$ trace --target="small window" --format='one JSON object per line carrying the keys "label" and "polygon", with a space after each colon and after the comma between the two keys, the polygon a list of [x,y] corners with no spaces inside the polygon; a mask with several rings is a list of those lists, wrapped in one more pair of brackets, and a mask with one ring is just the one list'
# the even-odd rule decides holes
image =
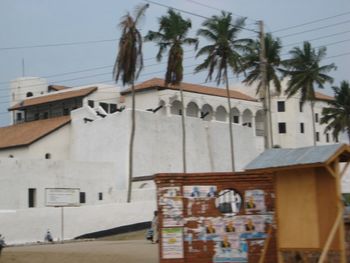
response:
{"label": "small window", "polygon": [[9,158],[13,158],[15,157],[11,154],[7,157]]}
{"label": "small window", "polygon": [[63,115],[67,116],[68,114],[69,116],[69,109],[68,108],[64,108],[63,111]]}
{"label": "small window", "polygon": [[302,112],[303,112],[303,103],[301,102],[299,102],[299,111]]}
{"label": "small window", "polygon": [[319,142],[320,140],[319,132],[316,132],[316,141]]}
{"label": "small window", "polygon": [[51,159],[51,154],[50,153],[46,153],[45,155],[45,159]]}
{"label": "small window", "polygon": [[84,192],[80,192],[80,202],[81,204],[86,203],[86,193]]}
{"label": "small window", "polygon": [[39,120],[40,116],[39,113],[35,113],[34,118],[35,120]]}
{"label": "small window", "polygon": [[26,97],[32,97],[33,95],[33,93],[31,92],[27,92],[26,95]]}
{"label": "small window", "polygon": [[329,140],[329,135],[330,134],[326,133],[326,141],[328,144]]}
{"label": "small window", "polygon": [[103,200],[103,194],[104,193],[100,192],[98,194],[98,200]]}
{"label": "small window", "polygon": [[234,123],[238,124],[239,122],[239,116],[233,116],[233,123]]}
{"label": "small window", "polygon": [[277,104],[277,108],[278,112],[285,112],[285,102],[283,101],[278,101]]}
{"label": "small window", "polygon": [[34,188],[29,188],[28,191],[28,207],[31,208],[35,207],[36,205],[36,189]]}
{"label": "small window", "polygon": [[113,113],[117,111],[117,104],[110,104],[110,113]]}
{"label": "small window", "polygon": [[178,115],[182,115],[182,109],[179,109],[178,111]]}
{"label": "small window", "polygon": [[339,143],[338,135],[335,139],[335,142],[338,143]]}
{"label": "small window", "polygon": [[319,121],[319,114],[317,113],[315,113],[315,122],[318,123]]}
{"label": "small window", "polygon": [[304,133],[304,123],[300,123],[300,133]]}
{"label": "small window", "polygon": [[88,100],[88,106],[92,108],[94,108],[94,101],[92,100]]}
{"label": "small window", "polygon": [[20,112],[16,114],[16,117],[17,121],[21,121],[22,119],[22,112],[21,114]]}
{"label": "small window", "polygon": [[44,117],[43,115],[44,119],[48,119],[49,113],[48,112],[44,112]]}
{"label": "small window", "polygon": [[103,102],[99,103],[99,105],[103,108],[106,113],[108,113],[108,104]]}
{"label": "small window", "polygon": [[280,134],[285,134],[286,132],[286,123],[282,122],[280,123],[278,123],[278,130]]}

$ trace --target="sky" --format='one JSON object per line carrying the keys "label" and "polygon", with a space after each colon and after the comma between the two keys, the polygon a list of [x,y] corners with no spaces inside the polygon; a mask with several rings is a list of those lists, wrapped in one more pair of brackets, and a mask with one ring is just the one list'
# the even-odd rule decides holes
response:
{"label": "sky", "polygon": [[[113,83],[112,70],[118,49],[118,40],[120,36],[119,21],[128,12],[133,12],[135,6],[147,2],[139,0],[121,1],[117,0],[0,0],[0,126],[9,125],[9,82],[17,77],[26,76],[46,78],[50,84],[76,86],[100,83]],[[335,63],[338,69],[330,74],[334,79],[334,85],[339,85],[341,80],[350,80],[350,0],[297,0],[291,1],[278,0],[153,0],[139,28],[144,36],[149,30],[158,31],[158,18],[167,12],[167,6],[179,9],[183,17],[192,21],[192,29],[187,36],[194,37],[206,17],[220,14],[221,10],[232,12],[234,18],[246,17],[246,24],[239,37],[257,38],[257,21],[264,21],[266,31],[281,39],[283,45],[282,58],[288,58],[288,52],[294,47],[300,47],[303,41],[310,41],[314,47],[327,46],[327,56],[323,64]],[[137,82],[139,82],[155,77],[163,78],[166,65],[166,57],[159,64],[154,58],[157,52],[155,44],[148,42],[143,45],[144,62],[145,66]],[[205,84],[206,73],[193,74],[194,67],[203,61],[203,57],[194,58],[195,52],[192,47],[185,47],[184,70],[184,81],[197,84]],[[229,81],[232,86],[238,85],[242,79],[232,76]],[[331,95],[330,84],[324,92]],[[200,37],[200,47],[206,44]],[[212,82],[205,85],[214,86],[217,84]],[[21,62],[24,61],[24,75]]]}

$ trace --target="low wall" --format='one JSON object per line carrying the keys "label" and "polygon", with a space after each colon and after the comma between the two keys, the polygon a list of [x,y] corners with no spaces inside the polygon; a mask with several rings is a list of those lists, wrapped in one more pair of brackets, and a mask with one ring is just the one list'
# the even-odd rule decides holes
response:
{"label": "low wall", "polygon": [[[122,226],[144,222],[152,220],[153,215],[156,205],[155,201],[136,202],[136,201],[131,203],[119,203],[89,206],[75,207],[68,207],[63,209],[63,220],[64,240],[68,240],[86,234],[110,229]],[[51,208],[37,208],[17,210],[0,210],[0,232],[5,238],[6,244],[19,244],[31,242],[43,241],[47,229],[51,230],[54,240],[61,240],[62,222],[62,208]]]}

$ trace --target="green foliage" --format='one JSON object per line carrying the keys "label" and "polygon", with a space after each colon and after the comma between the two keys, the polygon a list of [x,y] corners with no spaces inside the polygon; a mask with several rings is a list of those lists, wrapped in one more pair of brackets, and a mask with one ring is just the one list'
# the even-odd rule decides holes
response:
{"label": "green foliage", "polygon": [[[267,77],[266,81],[268,86],[272,82],[277,92],[280,93],[281,89],[280,76],[279,78],[278,73],[281,61],[280,54],[282,47],[281,42],[279,38],[274,39],[272,35],[268,33],[265,36],[265,52]],[[256,93],[264,92],[261,90],[262,84],[262,76],[260,68],[261,63],[260,62],[261,45],[259,39],[251,43],[248,47],[248,52],[244,55],[243,62],[242,72],[246,71],[246,78],[242,81],[250,85],[255,82],[259,82]]]}
{"label": "green foliage", "polygon": [[245,23],[245,19],[244,18],[233,20],[231,13],[222,12],[220,16],[213,16],[202,23],[202,28],[198,30],[197,35],[201,36],[210,42],[210,44],[201,48],[198,52],[196,58],[203,55],[207,56],[202,63],[195,68],[195,72],[199,72],[204,70],[208,70],[208,73],[206,81],[211,80],[215,69],[217,72],[215,79],[218,85],[222,82],[226,82],[225,76],[226,76],[230,68],[234,73],[238,74],[242,68],[242,53],[247,51],[247,46],[253,41],[250,39],[238,39],[238,35]]}
{"label": "green foliage", "polygon": [[122,34],[119,41],[119,48],[116,60],[114,65],[113,72],[113,77],[117,82],[121,76],[121,78],[123,85],[128,84],[133,84],[138,77],[143,67],[142,40],[142,36],[137,28],[137,24],[144,15],[145,11],[149,6],[148,4],[137,6],[135,10],[135,17],[133,17],[128,13],[122,18],[119,25],[122,31]]}
{"label": "green foliage", "polygon": [[325,132],[332,131],[333,138],[338,138],[340,132],[346,132],[348,135],[350,144],[350,91],[349,82],[345,81],[341,81],[340,87],[332,87],[334,93],[335,101],[328,101],[328,107],[323,108],[321,122],[321,124],[327,124]]}
{"label": "green foliage", "polygon": [[324,47],[315,50],[309,42],[304,42],[302,50],[298,47],[293,48],[290,52],[291,58],[283,62],[286,69],[283,72],[285,76],[289,77],[286,92],[288,98],[294,95],[299,91],[301,96],[300,100],[303,104],[306,101],[315,101],[315,94],[314,85],[316,85],[320,88],[324,88],[324,83],[333,83],[333,78],[325,74],[336,68],[333,63],[328,65],[321,66],[320,63],[322,59],[326,57],[326,48]]}
{"label": "green foliage", "polygon": [[161,61],[165,52],[169,49],[167,68],[165,78],[165,83],[168,84],[177,85],[182,82],[183,76],[183,45],[195,45],[195,50],[197,47],[199,41],[195,38],[188,38],[187,36],[188,32],[191,27],[191,22],[188,18],[187,20],[183,19],[180,13],[176,13],[173,9],[168,9],[167,15],[159,17],[159,27],[158,31],[149,31],[145,37],[145,41],[155,41],[159,49],[156,57],[158,61]]}

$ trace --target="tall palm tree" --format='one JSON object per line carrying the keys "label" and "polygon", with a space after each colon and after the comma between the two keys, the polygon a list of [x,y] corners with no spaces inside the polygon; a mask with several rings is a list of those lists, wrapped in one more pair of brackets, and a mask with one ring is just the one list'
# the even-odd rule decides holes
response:
{"label": "tall palm tree", "polygon": [[187,35],[191,27],[191,21],[183,19],[180,13],[176,13],[173,9],[169,9],[166,15],[159,17],[159,27],[158,31],[149,31],[145,37],[145,41],[155,41],[159,49],[156,57],[158,61],[161,61],[164,53],[169,49],[167,67],[165,77],[165,85],[171,84],[180,89],[181,103],[182,134],[182,146],[183,168],[183,172],[187,172],[186,157],[186,140],[185,117],[184,105],[183,90],[181,83],[183,79],[183,45],[195,45],[196,50],[199,41],[195,38],[188,38]]}
{"label": "tall palm tree", "polygon": [[[270,33],[266,34],[264,39],[265,43],[266,72],[267,91],[263,90],[262,85],[262,75],[260,67],[261,62],[260,61],[261,46],[260,41],[256,40],[250,45],[247,53],[244,58],[244,63],[243,70],[245,70],[247,74],[245,79],[242,81],[251,86],[254,82],[258,82],[256,93],[261,95],[261,97],[267,95],[267,98],[264,98],[265,121],[269,118],[270,134],[266,135],[270,137],[271,145],[273,145],[272,127],[271,104],[271,83],[274,85],[276,94],[280,94],[281,90],[281,84],[279,75],[277,74],[281,63],[280,53],[282,48],[281,42],[279,38],[274,39],[272,35]],[[270,116],[265,116],[268,114]]]}
{"label": "tall palm tree", "polygon": [[217,71],[215,79],[219,86],[221,82],[226,84],[227,97],[229,112],[229,125],[230,146],[232,171],[235,170],[233,135],[231,120],[231,105],[229,87],[228,71],[231,70],[235,73],[239,73],[242,66],[242,52],[246,50],[247,46],[252,41],[249,39],[238,39],[238,35],[245,23],[245,19],[232,20],[232,13],[227,13],[223,11],[219,17],[215,15],[209,18],[202,23],[202,28],[198,30],[197,34],[205,38],[210,44],[201,48],[198,52],[196,56],[206,55],[207,56],[202,63],[195,68],[195,72],[199,72],[207,69],[208,73],[206,81],[210,81],[215,70]]}
{"label": "tall palm tree", "polygon": [[135,14],[133,18],[128,12],[121,20],[119,26],[120,26],[122,33],[119,43],[119,48],[113,71],[113,76],[116,82],[117,82],[120,78],[124,87],[126,84],[131,85],[132,97],[132,118],[131,133],[129,145],[129,167],[127,197],[127,202],[131,201],[132,182],[133,174],[133,149],[135,133],[135,93],[134,84],[140,73],[143,67],[142,41],[142,37],[137,27],[138,22],[140,21],[149,5],[145,4],[146,5],[140,5],[135,8]]}
{"label": "tall palm tree", "polygon": [[348,81],[343,81],[340,83],[340,87],[332,87],[335,95],[335,101],[328,101],[329,107],[323,108],[322,113],[322,117],[320,123],[323,124],[327,124],[325,132],[332,131],[333,137],[334,139],[338,139],[339,133],[346,132],[348,136],[349,142],[350,144],[350,87]]}
{"label": "tall palm tree", "polygon": [[327,73],[336,68],[334,64],[330,64],[321,66],[320,63],[322,59],[326,56],[326,48],[322,47],[317,50],[312,47],[310,43],[305,41],[302,49],[298,47],[293,48],[290,52],[291,58],[283,62],[286,68],[287,69],[283,70],[285,76],[289,77],[286,90],[287,98],[289,98],[299,92],[300,92],[300,101],[302,105],[308,100],[310,102],[312,118],[313,136],[313,144],[316,145],[316,136],[314,107],[315,101],[315,93],[314,86],[316,85],[320,88],[324,88],[324,84],[333,82],[333,78],[326,74]]}

